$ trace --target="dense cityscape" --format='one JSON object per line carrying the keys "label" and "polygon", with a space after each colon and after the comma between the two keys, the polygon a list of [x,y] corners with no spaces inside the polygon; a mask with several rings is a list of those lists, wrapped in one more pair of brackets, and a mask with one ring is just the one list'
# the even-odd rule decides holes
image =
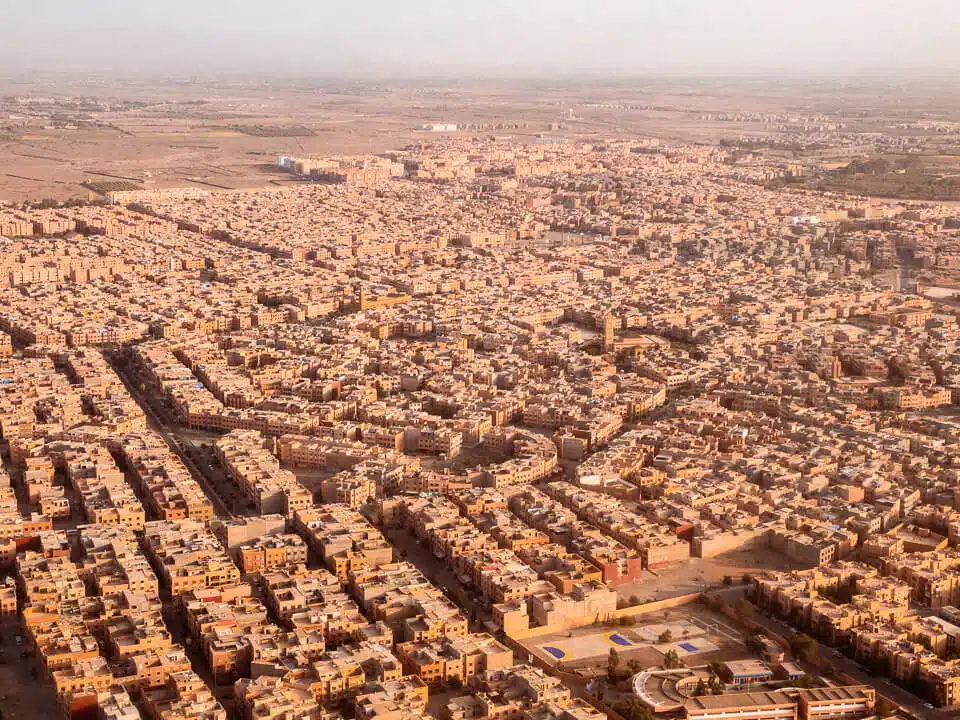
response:
{"label": "dense cityscape", "polygon": [[[589,720],[593,718],[947,718],[960,697],[960,210],[950,204],[871,198],[805,186],[805,162],[744,148],[633,137],[570,139],[555,129],[528,143],[437,123],[404,149],[370,155],[280,156],[273,163],[288,185],[242,190],[144,186],[124,181],[90,183],[86,202],[0,205],[0,546],[5,718],[243,720]],[[804,131],[845,144],[845,133],[817,126]]]}

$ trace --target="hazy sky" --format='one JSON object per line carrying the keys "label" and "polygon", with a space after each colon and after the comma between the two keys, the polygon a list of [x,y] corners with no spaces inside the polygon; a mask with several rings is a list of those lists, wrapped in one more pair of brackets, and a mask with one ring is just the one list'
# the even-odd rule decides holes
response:
{"label": "hazy sky", "polygon": [[208,73],[297,72],[316,74],[382,73],[489,74],[611,73],[621,75],[652,73],[734,74],[908,72],[960,73],[960,2],[956,0],[445,0],[100,0],[0,0],[0,73],[23,69],[114,70],[130,72]]}

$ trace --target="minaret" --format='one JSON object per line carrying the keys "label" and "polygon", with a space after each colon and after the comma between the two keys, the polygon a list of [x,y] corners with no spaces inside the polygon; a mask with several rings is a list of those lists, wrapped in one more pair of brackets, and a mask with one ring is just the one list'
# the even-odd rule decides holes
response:
{"label": "minaret", "polygon": [[602,351],[605,353],[613,351],[614,347],[615,333],[615,319],[611,314],[607,314],[604,319],[603,330]]}

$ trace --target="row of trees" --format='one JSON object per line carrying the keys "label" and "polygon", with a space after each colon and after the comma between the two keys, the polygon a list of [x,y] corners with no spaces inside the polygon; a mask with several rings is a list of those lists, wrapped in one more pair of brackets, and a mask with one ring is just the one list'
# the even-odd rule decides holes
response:
{"label": "row of trees", "polygon": [[[636,659],[631,659],[623,666],[619,654],[615,648],[611,648],[608,656],[607,671],[607,678],[612,683],[618,683],[636,674],[644,669],[643,665]],[[685,667],[676,650],[670,649],[664,656],[663,664],[665,668],[672,669]]]}

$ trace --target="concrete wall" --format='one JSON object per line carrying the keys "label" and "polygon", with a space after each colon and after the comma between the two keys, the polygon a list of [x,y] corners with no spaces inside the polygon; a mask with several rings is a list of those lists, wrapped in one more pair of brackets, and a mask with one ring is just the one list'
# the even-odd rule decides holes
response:
{"label": "concrete wall", "polygon": [[691,547],[691,555],[695,557],[711,558],[724,553],[747,549],[768,547],[769,543],[768,530],[741,530],[736,533],[728,532],[718,533],[712,537],[694,536]]}
{"label": "concrete wall", "polygon": [[509,637],[517,641],[543,636],[576,628],[588,626],[600,622],[614,622],[620,618],[631,617],[636,617],[686,605],[696,601],[701,597],[702,593],[698,592],[613,611],[603,617],[597,616],[586,616],[572,619],[575,624],[566,624],[562,627],[554,626],[541,626],[511,633]]}

